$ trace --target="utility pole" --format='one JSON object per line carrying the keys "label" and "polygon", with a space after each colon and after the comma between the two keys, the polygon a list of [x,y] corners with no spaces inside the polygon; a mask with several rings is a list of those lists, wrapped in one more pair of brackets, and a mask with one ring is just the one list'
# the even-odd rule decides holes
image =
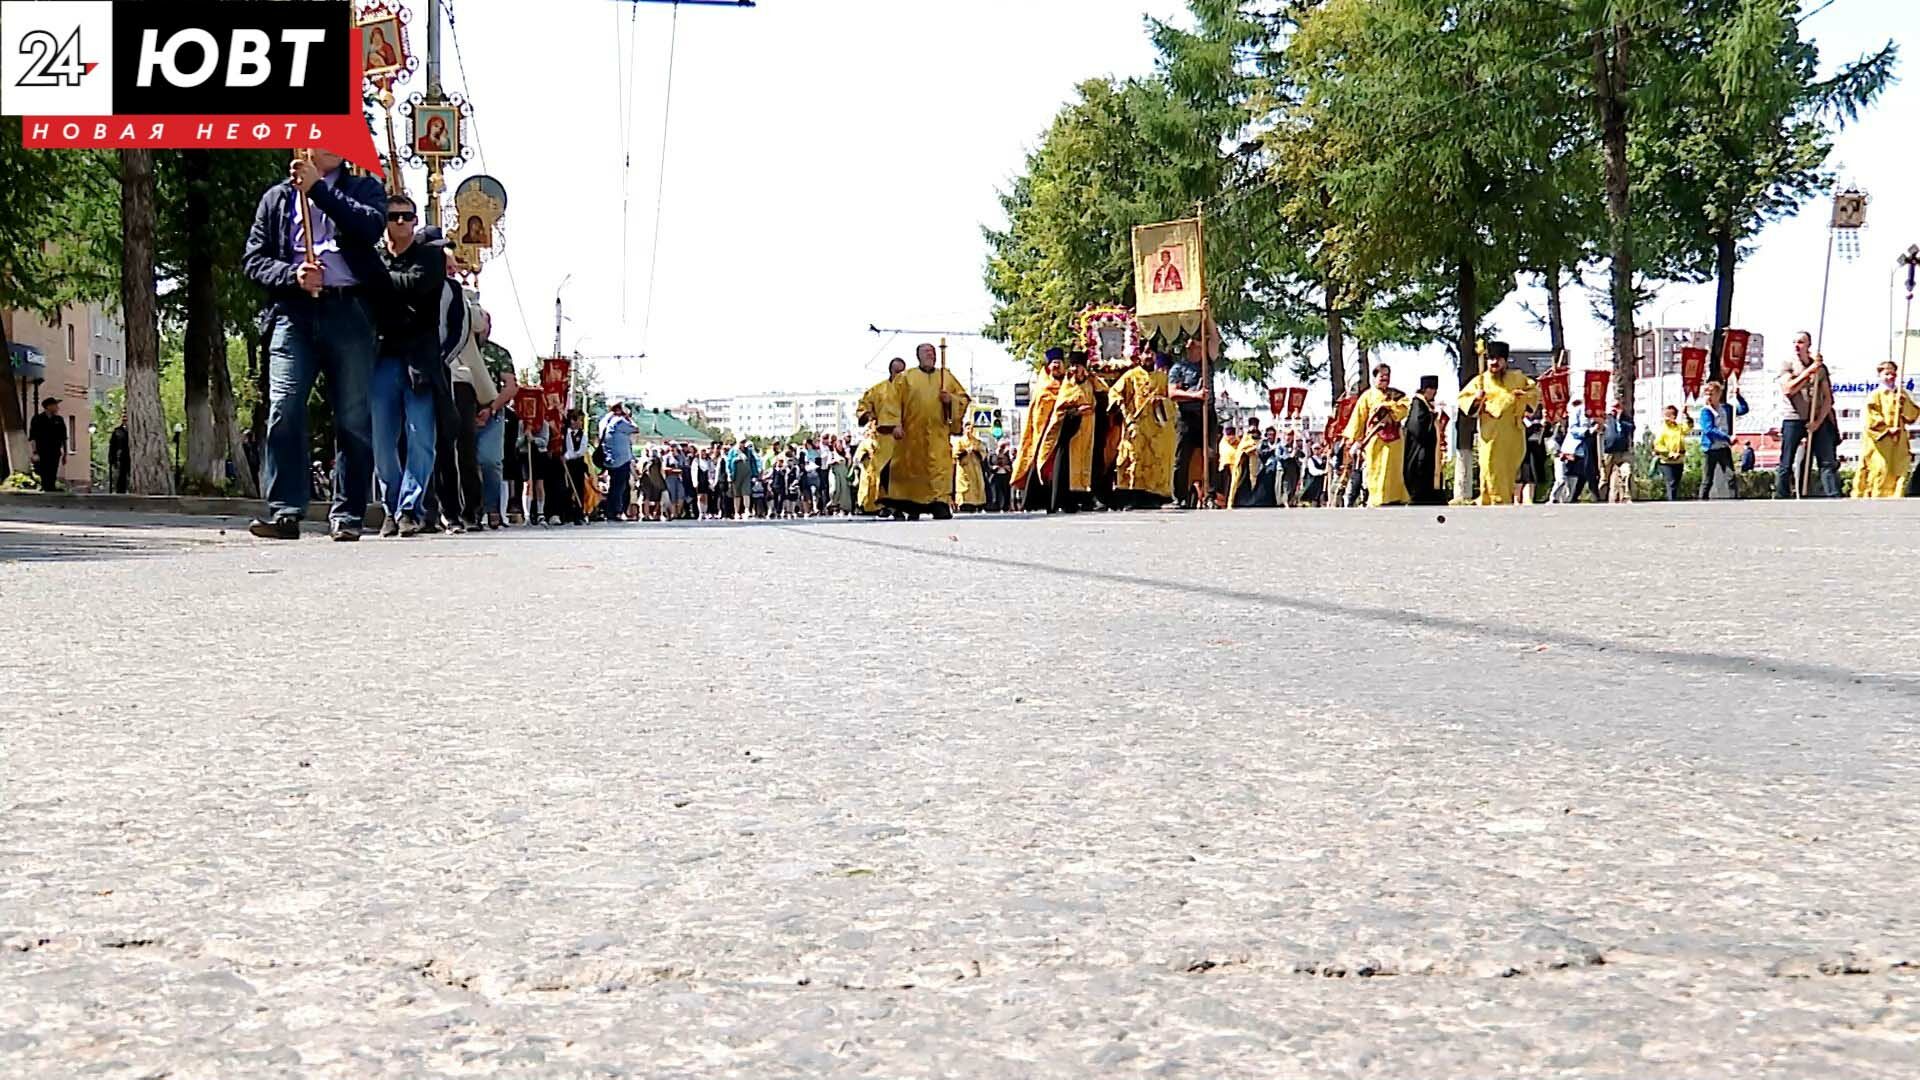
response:
{"label": "utility pole", "polygon": [[[440,55],[441,51],[440,32],[441,0],[428,0],[426,69],[427,73],[427,101],[438,101],[442,96],[441,69]],[[426,223],[441,225],[440,200],[444,185],[441,160],[436,158],[428,162]]]}

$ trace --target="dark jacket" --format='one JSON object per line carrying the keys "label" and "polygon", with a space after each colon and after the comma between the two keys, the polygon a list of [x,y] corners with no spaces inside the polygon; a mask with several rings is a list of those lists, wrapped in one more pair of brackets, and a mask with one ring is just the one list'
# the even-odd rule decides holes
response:
{"label": "dark jacket", "polygon": [[[377,179],[343,168],[337,188],[324,182],[313,187],[309,198],[315,210],[326,215],[335,225],[341,252],[349,268],[362,285],[377,288],[386,275],[375,247],[385,234],[386,191]],[[248,278],[267,290],[271,302],[304,298],[296,279],[298,265],[290,236],[297,196],[291,184],[283,182],[268,189],[261,197],[243,254],[243,265]]]}
{"label": "dark jacket", "polygon": [[65,448],[67,440],[67,428],[64,418],[51,415],[43,411],[34,414],[29,424],[29,440],[44,462],[49,454],[55,457]]}
{"label": "dark jacket", "polygon": [[442,292],[447,287],[444,244],[416,240],[397,256],[389,253],[384,245],[377,249],[385,285],[374,297],[380,356],[405,358],[409,363],[442,364],[440,330]]}

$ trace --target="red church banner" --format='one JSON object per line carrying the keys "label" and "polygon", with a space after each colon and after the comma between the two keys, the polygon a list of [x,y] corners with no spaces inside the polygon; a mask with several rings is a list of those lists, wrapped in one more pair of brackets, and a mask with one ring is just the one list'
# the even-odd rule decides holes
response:
{"label": "red church banner", "polygon": [[1334,413],[1330,420],[1325,434],[1328,439],[1339,438],[1347,426],[1357,403],[1358,395],[1349,393],[1337,399]]}
{"label": "red church banner", "polygon": [[1727,329],[1725,335],[1722,363],[1724,378],[1737,379],[1742,373],[1746,365],[1751,336],[1749,331],[1737,329]]}
{"label": "red church banner", "polygon": [[1569,370],[1565,368],[1555,368],[1540,376],[1538,384],[1542,397],[1545,422],[1549,424],[1556,423],[1566,418],[1570,399]]}
{"label": "red church banner", "polygon": [[1284,388],[1269,388],[1269,403],[1272,416],[1281,417],[1285,410],[1288,391]]}
{"label": "red church banner", "polygon": [[1690,399],[1699,396],[1705,380],[1708,356],[1707,350],[1696,346],[1688,346],[1681,349],[1682,386],[1684,395]]}
{"label": "red church banner", "polygon": [[523,386],[517,390],[514,400],[514,409],[519,418],[523,428],[531,430],[539,428],[543,419],[543,396],[540,388]]}
{"label": "red church banner", "polygon": [[1584,373],[1584,393],[1583,404],[1588,418],[1598,418],[1605,415],[1607,410],[1607,393],[1611,372],[1590,370]]}
{"label": "red church banner", "polygon": [[1288,388],[1285,415],[1291,418],[1300,416],[1303,412],[1308,394],[1308,389],[1302,386]]}

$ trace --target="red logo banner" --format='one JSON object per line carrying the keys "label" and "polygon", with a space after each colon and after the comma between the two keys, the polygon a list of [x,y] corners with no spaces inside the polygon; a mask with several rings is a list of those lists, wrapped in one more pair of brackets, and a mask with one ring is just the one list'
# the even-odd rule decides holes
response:
{"label": "red logo banner", "polygon": [[1308,393],[1308,388],[1303,386],[1287,388],[1286,417],[1298,417],[1303,413]]}
{"label": "red logo banner", "polygon": [[1288,392],[1285,388],[1269,388],[1269,404],[1272,415],[1276,417],[1281,417],[1285,411]]}
{"label": "red logo banner", "polygon": [[1542,398],[1545,423],[1553,424],[1565,419],[1568,413],[1570,399],[1569,370],[1565,368],[1555,368],[1542,375],[1538,382]]}
{"label": "red logo banner", "polygon": [[1725,377],[1736,380],[1744,371],[1750,346],[1751,335],[1749,331],[1738,329],[1727,329],[1725,335],[1722,365]]}
{"label": "red logo banner", "polygon": [[1584,396],[1583,403],[1587,417],[1597,419],[1607,412],[1607,393],[1611,372],[1590,370],[1584,373]]}
{"label": "red logo banner", "polygon": [[1708,354],[1706,349],[1694,346],[1681,348],[1682,385],[1684,395],[1688,398],[1698,397],[1704,384],[1707,367]]}

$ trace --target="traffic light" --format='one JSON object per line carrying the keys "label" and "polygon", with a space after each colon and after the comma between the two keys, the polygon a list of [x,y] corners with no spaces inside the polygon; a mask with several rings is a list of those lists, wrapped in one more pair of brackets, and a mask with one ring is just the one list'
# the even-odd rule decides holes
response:
{"label": "traffic light", "polygon": [[991,414],[991,435],[997,439],[1003,437],[1005,432],[1004,419],[1004,413],[1003,409],[995,408]]}

